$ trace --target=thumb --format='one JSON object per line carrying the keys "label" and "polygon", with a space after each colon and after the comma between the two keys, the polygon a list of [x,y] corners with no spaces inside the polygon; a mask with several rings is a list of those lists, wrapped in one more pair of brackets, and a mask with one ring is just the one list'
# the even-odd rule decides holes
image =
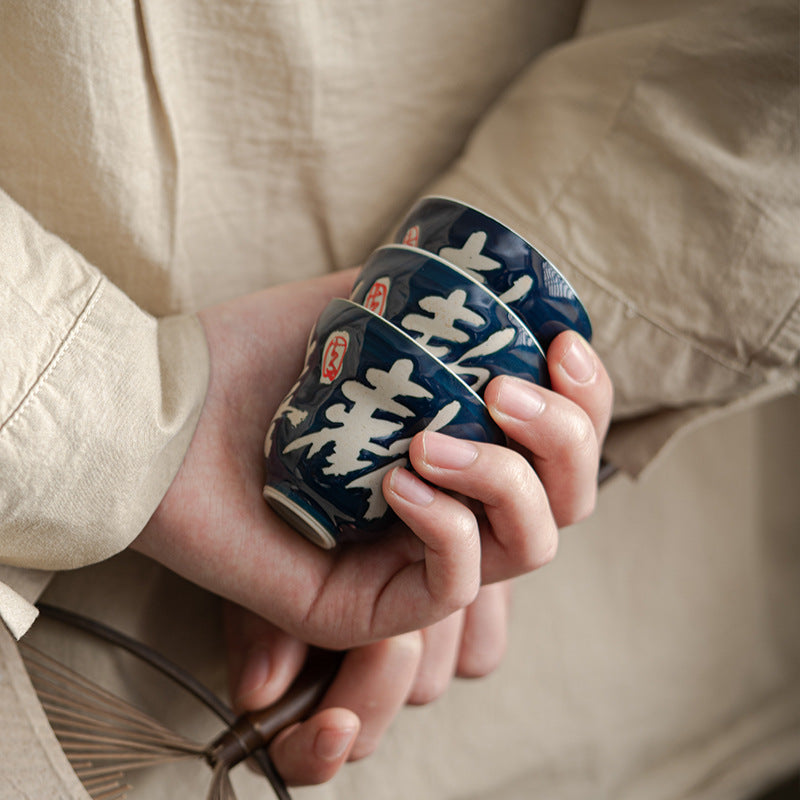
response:
{"label": "thumb", "polygon": [[239,712],[254,710],[265,707],[276,701],[286,690],[300,671],[306,658],[307,645],[256,614],[240,606],[227,602],[224,611],[225,637],[227,654],[229,689],[233,706]]}

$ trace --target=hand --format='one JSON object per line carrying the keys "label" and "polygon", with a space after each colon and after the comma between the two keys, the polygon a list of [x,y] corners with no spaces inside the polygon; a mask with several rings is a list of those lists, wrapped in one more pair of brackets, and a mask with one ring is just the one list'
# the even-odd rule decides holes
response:
{"label": "hand", "polygon": [[[556,555],[559,529],[588,517],[595,507],[600,450],[610,421],[613,398],[612,384],[599,359],[582,337],[570,331],[558,335],[547,351],[551,391],[508,375],[495,378],[487,386],[483,396],[493,418],[506,433],[515,448],[464,441],[428,431],[413,438],[410,449],[410,462],[420,479],[408,470],[395,469],[385,477],[383,487],[388,503],[423,542],[436,530],[448,528],[461,534],[462,548],[479,542],[481,579],[484,584],[539,569]],[[453,496],[453,492],[469,500],[465,503]]]}
{"label": "hand", "polygon": [[[556,553],[557,527],[585,516],[594,505],[599,446],[611,411],[611,385],[599,359],[576,334],[564,333],[550,347],[549,359],[553,392],[509,378],[494,379],[484,394],[494,418],[523,451],[492,445],[467,443],[429,432],[412,440],[410,459],[417,473],[442,489],[434,489],[406,470],[389,473],[384,488],[387,499],[407,525],[377,544],[324,551],[310,544],[274,515],[262,498],[264,433],[273,413],[299,372],[308,332],[331,296],[347,293],[355,275],[351,272],[256,293],[205,310],[200,316],[209,344],[211,371],[206,401],[186,457],[170,488],[134,547],[199,585],[248,608],[300,640],[332,648],[350,648],[430,626],[474,602],[480,584],[502,580],[543,565]],[[463,503],[453,493],[470,499]]]}
{"label": "hand", "polygon": [[[281,732],[269,748],[273,763],[289,785],[307,785],[329,781],[345,762],[370,756],[402,705],[430,703],[444,692],[454,675],[473,678],[484,676],[499,665],[505,650],[511,584],[498,583],[482,588],[473,605],[420,632],[407,633],[348,651],[334,682],[316,712],[308,720]],[[230,692],[239,712],[262,709],[280,698],[304,664],[307,645],[240,606],[226,604],[225,622]]]}
{"label": "hand", "polygon": [[[588,514],[594,503],[599,444],[605,434],[611,405],[611,385],[597,357],[570,333],[558,338],[550,350],[553,391],[538,391],[543,402],[527,420],[509,410],[508,399],[538,390],[516,381],[498,379],[487,387],[486,397],[496,421],[520,444],[518,450],[479,444],[467,466],[457,467],[451,457],[443,463],[440,452],[448,437],[416,437],[410,457],[417,472],[450,492],[435,491],[404,470],[387,477],[386,497],[409,526],[379,545],[324,552],[312,546],[275,517],[262,498],[264,430],[300,369],[308,331],[330,297],[346,293],[355,275],[346,273],[262,292],[208,309],[200,315],[209,341],[211,376],[207,399],[186,459],[164,499],[134,546],[199,584],[252,610],[273,632],[282,627],[268,684],[274,694],[287,685],[303,657],[305,642],[352,649],[320,711],[308,723],[282,735],[273,745],[279,767],[294,781],[325,780],[347,758],[368,754],[401,704],[433,700],[454,674],[482,674],[504,645],[505,624],[476,626],[470,620],[491,619],[486,598],[497,597],[501,589],[487,586],[474,603],[480,581],[498,581],[544,564],[554,555],[558,527]],[[332,730],[327,759],[303,761],[323,729]],[[378,698],[371,708],[360,707],[356,696]],[[571,365],[589,367],[575,379],[566,368]],[[265,702],[256,692],[242,706]],[[498,648],[483,644],[499,631]],[[381,674],[400,675],[388,684],[381,683]]]}

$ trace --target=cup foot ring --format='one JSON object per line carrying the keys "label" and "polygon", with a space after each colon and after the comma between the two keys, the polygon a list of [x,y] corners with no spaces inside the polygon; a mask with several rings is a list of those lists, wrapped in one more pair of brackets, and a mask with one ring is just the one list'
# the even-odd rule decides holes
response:
{"label": "cup foot ring", "polygon": [[326,526],[304,505],[278,488],[271,486],[264,486],[263,494],[265,499],[278,516],[316,545],[324,549],[331,549],[335,547],[336,541]]}

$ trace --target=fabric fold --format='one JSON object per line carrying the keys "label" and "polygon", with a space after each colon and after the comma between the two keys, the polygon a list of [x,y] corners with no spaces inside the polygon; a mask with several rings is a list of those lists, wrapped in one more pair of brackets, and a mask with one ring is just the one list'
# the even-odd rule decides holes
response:
{"label": "fabric fold", "polygon": [[631,475],[639,474],[673,436],[704,417],[798,389],[800,385],[800,329],[797,310],[800,299],[800,247],[793,229],[800,214],[797,109],[797,10],[788,3],[730,3],[705,5],[608,31],[599,26],[537,59],[478,126],[459,162],[428,189],[475,205],[518,231],[565,273],[595,321],[595,345],[615,384],[615,420],[625,431],[611,430],[606,452]]}
{"label": "fabric fold", "polygon": [[208,357],[204,334],[197,318],[189,315],[155,318],[145,312],[65,244],[43,230],[19,208],[7,201],[2,208],[0,300],[2,339],[18,344],[5,366],[0,408],[0,464],[3,474],[14,477],[0,485],[0,562],[43,570],[73,568],[106,558],[122,550],[137,536],[164,495],[182,460],[201,410],[208,378]]}

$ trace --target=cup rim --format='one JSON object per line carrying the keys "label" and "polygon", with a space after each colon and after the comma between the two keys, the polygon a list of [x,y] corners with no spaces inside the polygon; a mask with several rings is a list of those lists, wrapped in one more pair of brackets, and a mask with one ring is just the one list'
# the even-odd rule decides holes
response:
{"label": "cup rim", "polygon": [[345,307],[353,307],[380,321],[384,325],[412,344],[414,350],[418,351],[424,356],[423,360],[430,359],[451,376],[484,408],[488,410],[485,402],[475,390],[468,384],[443,361],[416,342],[416,340],[394,323],[360,304],[347,298],[336,297],[329,302],[328,308],[338,305]]}
{"label": "cup rim", "polygon": [[477,280],[465,270],[456,264],[434,253],[418,247],[397,243],[399,244],[388,244],[380,246],[371,254],[362,271],[373,257],[381,251],[390,250],[406,250],[440,263],[444,266],[461,275],[480,290],[487,294],[530,336],[543,359],[546,363],[546,354],[538,338],[515,310],[507,304],[486,285]]}
{"label": "cup rim", "polygon": [[406,220],[415,208],[427,201],[444,201],[475,212],[485,217],[515,236],[531,249],[542,257],[550,266],[570,290],[584,311],[588,315],[582,300],[572,285],[557,266],[537,247],[514,229],[487,212],[471,204],[447,195],[430,194],[419,198],[409,209],[405,216]]}

